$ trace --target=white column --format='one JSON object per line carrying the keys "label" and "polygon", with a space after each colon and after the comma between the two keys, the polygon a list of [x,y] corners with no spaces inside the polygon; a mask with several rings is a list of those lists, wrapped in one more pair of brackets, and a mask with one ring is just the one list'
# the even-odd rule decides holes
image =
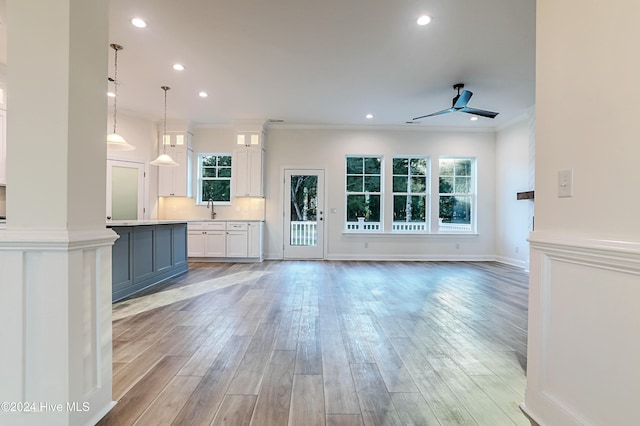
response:
{"label": "white column", "polygon": [[7,229],[0,234],[0,316],[2,349],[0,353],[0,402],[5,402],[0,413],[0,424],[23,425],[93,425],[113,407],[111,390],[111,247],[116,235],[105,228],[106,144],[108,45],[107,29],[108,5],[106,1],[66,0],[7,0],[8,49],[7,68],[8,123],[7,128]]}

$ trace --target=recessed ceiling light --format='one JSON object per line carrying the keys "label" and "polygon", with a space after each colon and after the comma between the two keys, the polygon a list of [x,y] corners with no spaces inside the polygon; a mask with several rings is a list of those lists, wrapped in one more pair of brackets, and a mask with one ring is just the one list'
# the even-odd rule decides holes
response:
{"label": "recessed ceiling light", "polygon": [[173,69],[179,71],[181,71],[185,69],[185,67],[181,64],[177,63],[173,65]]}
{"label": "recessed ceiling light", "polygon": [[202,91],[198,93],[199,96],[203,98],[209,97],[208,96],[208,94],[206,92]]}
{"label": "recessed ceiling light", "polygon": [[371,114],[367,114],[365,117],[368,119],[372,119],[373,117],[373,115]]}
{"label": "recessed ceiling light", "polygon": [[107,92],[107,96],[110,97],[114,97],[117,95],[113,92]]}
{"label": "recessed ceiling light", "polygon": [[139,18],[134,18],[132,19],[131,20],[131,24],[139,28],[144,28],[148,25],[147,24],[143,19]]}
{"label": "recessed ceiling light", "polygon": [[423,26],[429,24],[431,21],[431,17],[427,15],[423,15],[419,17],[417,21],[417,24]]}
{"label": "recessed ceiling light", "polygon": [[473,121],[477,121],[478,119],[478,117],[471,117],[470,120]]}

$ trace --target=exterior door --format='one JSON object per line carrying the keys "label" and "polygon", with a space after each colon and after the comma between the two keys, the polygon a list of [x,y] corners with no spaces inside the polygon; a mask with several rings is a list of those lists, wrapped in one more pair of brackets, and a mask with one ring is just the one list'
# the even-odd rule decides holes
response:
{"label": "exterior door", "polygon": [[107,160],[107,219],[116,220],[138,220],[144,218],[145,181],[145,167],[143,163],[130,162],[126,161]]}
{"label": "exterior door", "polygon": [[284,198],[284,259],[324,259],[324,170],[285,169]]}

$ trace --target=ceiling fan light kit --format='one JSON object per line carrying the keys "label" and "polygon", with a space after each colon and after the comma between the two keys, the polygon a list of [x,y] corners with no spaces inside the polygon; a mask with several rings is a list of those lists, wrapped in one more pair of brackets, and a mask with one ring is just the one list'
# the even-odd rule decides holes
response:
{"label": "ceiling fan light kit", "polygon": [[500,113],[491,111],[468,107],[467,105],[474,92],[472,92],[467,90],[459,91],[464,88],[464,83],[458,83],[453,85],[453,89],[457,91],[457,95],[453,98],[452,107],[444,110],[429,114],[413,118],[414,121],[424,118],[455,112],[462,112],[493,119]]}

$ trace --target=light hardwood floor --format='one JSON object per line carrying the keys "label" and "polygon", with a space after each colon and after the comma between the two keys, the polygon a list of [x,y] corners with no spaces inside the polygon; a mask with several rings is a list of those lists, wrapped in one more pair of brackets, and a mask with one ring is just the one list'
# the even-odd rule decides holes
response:
{"label": "light hardwood floor", "polygon": [[528,277],[522,270],[496,263],[268,261],[254,264],[193,263],[189,272],[139,297],[114,305],[113,340],[113,398],[119,402],[99,425],[367,425],[529,425],[517,406],[523,399],[525,385]]}

